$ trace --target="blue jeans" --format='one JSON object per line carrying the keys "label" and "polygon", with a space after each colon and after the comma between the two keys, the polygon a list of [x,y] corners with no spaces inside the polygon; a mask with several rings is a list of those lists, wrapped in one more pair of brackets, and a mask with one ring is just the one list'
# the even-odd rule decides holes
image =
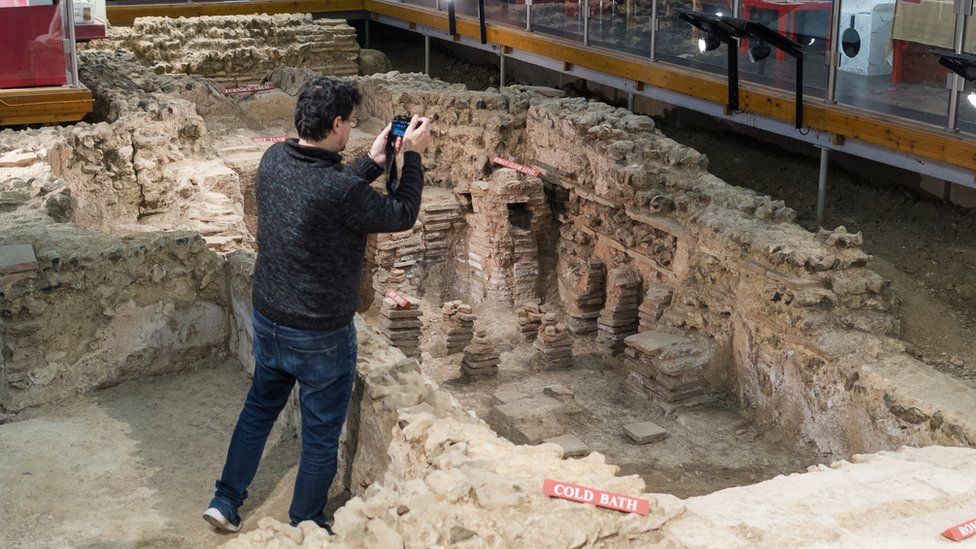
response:
{"label": "blue jeans", "polygon": [[276,324],[255,311],[252,317],[255,366],[254,377],[232,437],[221,478],[216,484],[216,494],[210,504],[234,522],[238,509],[247,497],[247,488],[254,478],[269,434],[275,421],[288,399],[296,380],[299,384],[299,395],[302,423],[302,446],[300,464],[289,514],[292,525],[310,519],[321,525],[325,524],[324,510],[329,489],[337,470],[338,441],[347,413],[354,380],[357,357],[357,338],[354,324],[330,331],[312,331],[296,329]]}

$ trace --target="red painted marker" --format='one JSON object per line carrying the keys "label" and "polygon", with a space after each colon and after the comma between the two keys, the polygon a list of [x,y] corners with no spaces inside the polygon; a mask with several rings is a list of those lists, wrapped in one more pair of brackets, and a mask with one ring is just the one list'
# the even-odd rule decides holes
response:
{"label": "red painted marker", "polygon": [[544,493],[550,496],[577,502],[590,504],[619,511],[640,514],[646,516],[649,512],[649,501],[625,495],[608,492],[593,488],[589,488],[545,478],[543,488]]}
{"label": "red painted marker", "polygon": [[513,169],[522,173],[535,177],[540,177],[544,174],[542,171],[536,168],[526,166],[504,158],[497,156],[492,157],[491,161],[502,166]]}
{"label": "red painted marker", "polygon": [[942,536],[954,541],[958,542],[974,536],[976,533],[976,519],[970,520],[950,528],[941,533]]}
{"label": "red painted marker", "polygon": [[220,90],[222,94],[226,95],[242,93],[250,93],[275,89],[276,86],[272,83],[266,84],[232,88],[224,88]]}
{"label": "red painted marker", "polygon": [[409,301],[403,293],[397,290],[390,288],[385,291],[384,296],[389,298],[395,302],[398,308],[404,309],[408,309],[412,306]]}

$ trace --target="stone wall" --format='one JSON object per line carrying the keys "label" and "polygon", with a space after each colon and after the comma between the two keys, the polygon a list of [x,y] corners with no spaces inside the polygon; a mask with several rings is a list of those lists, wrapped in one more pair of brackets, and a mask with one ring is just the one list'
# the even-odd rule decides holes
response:
{"label": "stone wall", "polygon": [[[558,269],[563,306],[586,301],[593,307],[587,322],[611,323],[636,311],[608,311],[603,279],[624,265],[639,274],[643,314],[638,328],[697,338],[703,347],[700,369],[716,394],[727,393],[763,426],[773,428],[787,439],[814,445],[824,454],[838,457],[905,444],[974,444],[976,409],[958,396],[973,390],[962,382],[939,374],[904,354],[898,335],[897,302],[888,282],[864,266],[868,258],[860,248],[861,236],[843,229],[813,235],[794,223],[795,213],[780,201],[729,185],[707,172],[705,156],[668,138],[654,127],[653,119],[583,99],[568,99],[547,91],[516,87],[473,93],[419,76],[390,74],[360,80],[366,97],[362,114],[386,120],[395,112],[422,113],[432,117],[436,143],[425,157],[429,184],[451,187],[465,203],[474,182],[487,179],[487,158],[494,153],[543,168],[547,197],[559,223]],[[883,379],[899,375],[922,381],[895,389]],[[649,389],[650,382],[640,371],[627,371],[638,388]],[[456,249],[459,265],[467,265],[469,246]],[[618,349],[622,343],[611,334],[607,342]]]}
{"label": "stone wall", "polygon": [[[868,257],[860,250],[861,237],[839,229],[814,235],[793,224],[794,213],[780,202],[728,185],[705,171],[706,158],[655,131],[652,120],[601,104],[567,99],[546,99],[533,102],[527,117],[526,157],[548,170],[547,179],[570,191],[562,246],[583,256],[600,258],[609,270],[626,263],[640,271],[645,291],[665,290],[670,297],[656,322],[643,325],[663,332],[706,335],[731,354],[731,370],[718,380],[759,422],[816,447],[823,453],[837,457],[904,444],[974,444],[972,419],[973,407],[946,395],[972,390],[960,381],[938,374],[900,351],[896,301],[887,282],[864,266]],[[896,372],[924,379],[924,383],[903,384],[897,395],[886,382],[883,388],[872,384]],[[868,370],[882,370],[874,375],[866,382]]]}
{"label": "stone wall", "polygon": [[57,223],[38,211],[25,208],[0,217],[0,258],[8,246],[26,246],[37,262],[17,272],[0,275],[0,346],[4,357],[0,411],[14,412],[122,381],[221,363],[226,359],[227,330],[225,285],[222,258],[209,251],[198,234],[188,233],[143,234],[120,238],[87,231],[69,223]]}
{"label": "stone wall", "polygon": [[260,82],[265,75],[281,65],[307,68],[320,73],[341,76],[358,75],[358,48],[354,29],[343,20],[313,19],[311,14],[256,15],[206,16],[187,18],[144,17],[136,19],[132,27],[112,27],[108,40],[93,42],[88,48],[115,50],[122,49],[132,51],[140,62],[160,74],[181,74],[205,76],[230,87]]}
{"label": "stone wall", "polygon": [[[463,412],[457,402],[420,374],[417,365],[381,342],[377,334],[357,319],[360,343],[357,386],[340,451],[340,469],[332,495],[350,487],[354,497],[336,511],[332,527],[335,537],[308,521],[294,528],[271,517],[259,518],[256,529],[243,533],[223,546],[228,549],[258,547],[422,547],[456,545],[466,547],[623,547],[646,546],[685,547],[771,547],[820,544],[862,546],[897,540],[915,546],[936,543],[940,530],[969,518],[965,507],[976,495],[976,449],[940,447],[910,448],[810,467],[806,473],[794,474],[685,500],[649,491],[638,475],[617,476],[618,469],[597,452],[581,459],[567,459],[557,444],[516,445],[498,436],[483,422]],[[648,500],[649,515],[627,514],[545,496],[542,490],[546,478]]]}

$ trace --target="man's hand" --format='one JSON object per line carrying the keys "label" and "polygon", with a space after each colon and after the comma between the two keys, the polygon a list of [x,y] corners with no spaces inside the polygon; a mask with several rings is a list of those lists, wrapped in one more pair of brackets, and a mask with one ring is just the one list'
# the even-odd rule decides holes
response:
{"label": "man's hand", "polygon": [[[388,124],[375,139],[368,154],[371,159],[377,164],[384,167],[387,160],[386,153],[386,145],[391,128],[391,124]],[[398,137],[394,143],[395,151],[399,153],[402,143],[402,138]]]}
{"label": "man's hand", "polygon": [[422,154],[430,143],[431,139],[428,125],[430,120],[425,117],[420,117],[415,114],[412,118],[403,138],[403,151],[414,152]]}

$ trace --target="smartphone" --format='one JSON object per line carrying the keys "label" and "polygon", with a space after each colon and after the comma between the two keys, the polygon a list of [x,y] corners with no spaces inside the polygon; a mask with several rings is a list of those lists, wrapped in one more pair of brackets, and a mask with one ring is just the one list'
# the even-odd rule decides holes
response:
{"label": "smartphone", "polygon": [[392,144],[399,137],[404,137],[406,129],[407,129],[411,120],[411,117],[406,115],[396,115],[393,117],[391,130],[389,136],[389,142]]}

